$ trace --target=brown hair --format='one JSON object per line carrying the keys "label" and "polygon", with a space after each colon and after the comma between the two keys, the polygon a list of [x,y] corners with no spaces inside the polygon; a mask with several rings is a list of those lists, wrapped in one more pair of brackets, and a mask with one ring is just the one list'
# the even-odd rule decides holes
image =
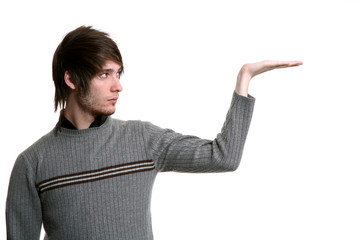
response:
{"label": "brown hair", "polygon": [[68,71],[79,92],[83,94],[87,93],[89,89],[89,81],[97,75],[101,70],[106,61],[110,60],[115,62],[123,67],[122,57],[116,43],[111,39],[107,33],[96,30],[91,27],[81,26],[67,34],[57,48],[53,56],[52,71],[53,79],[55,87],[55,96],[54,100],[55,106],[55,111],[57,111],[58,106],[63,109],[65,107],[69,92],[69,88],[64,81],[65,72]]}

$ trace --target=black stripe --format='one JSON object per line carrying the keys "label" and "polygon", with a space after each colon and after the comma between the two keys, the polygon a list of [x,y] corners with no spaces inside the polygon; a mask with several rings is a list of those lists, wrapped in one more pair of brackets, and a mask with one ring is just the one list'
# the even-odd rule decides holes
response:
{"label": "black stripe", "polygon": [[[59,176],[42,181],[36,185],[37,188],[40,194],[41,193],[54,189],[72,185],[80,184],[85,183],[97,181],[110,178],[141,172],[150,171],[154,170],[155,168],[154,164],[152,160],[145,160],[113,166],[102,168],[97,170],[85,171],[77,173],[64,175],[63,176]],[[122,169],[116,169],[120,167]],[[86,174],[88,176],[82,176]],[[71,179],[65,179],[69,177]],[[117,174],[112,174],[117,172]]]}
{"label": "black stripe", "polygon": [[[121,169],[120,170],[118,169],[110,171],[108,171],[105,173],[96,173],[99,171],[95,171],[95,173],[96,174],[92,174],[88,176],[81,176],[82,174],[77,174],[70,179],[63,179],[69,177],[65,177],[57,178],[57,180],[48,181],[38,185],[38,188],[42,189],[50,185],[59,184],[63,182],[75,181],[76,180],[82,179],[91,178],[103,175],[107,175],[112,173],[119,172],[127,171],[132,169],[141,168],[139,167],[143,168],[147,166],[145,165],[139,166],[134,166]],[[148,166],[153,166],[153,164],[149,165]],[[78,177],[74,177],[78,175],[79,175]],[[61,180],[62,179],[64,180]]]}
{"label": "black stripe", "polygon": [[37,188],[41,185],[47,182],[50,182],[59,179],[76,176],[79,175],[88,174],[92,174],[103,171],[115,168],[131,165],[145,163],[153,163],[153,161],[151,160],[143,160],[141,161],[133,162],[129,163],[121,164],[113,166],[102,168],[101,169],[85,171],[77,173],[70,174],[59,176],[42,181],[36,185]]}

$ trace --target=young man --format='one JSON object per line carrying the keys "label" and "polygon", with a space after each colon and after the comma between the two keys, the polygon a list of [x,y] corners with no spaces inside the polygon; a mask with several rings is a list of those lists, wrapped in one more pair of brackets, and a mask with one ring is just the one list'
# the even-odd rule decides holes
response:
{"label": "young man", "polygon": [[213,141],[200,139],[193,136],[185,136],[168,129],[162,129],[148,122],[115,120],[109,116],[115,112],[115,106],[122,87],[119,80],[123,69],[122,57],[115,43],[104,33],[89,27],[81,27],[67,34],[56,50],[53,60],[53,78],[55,86],[55,109],[61,108],[60,118],[55,128],[19,155],[11,176],[7,200],[6,218],[8,239],[39,239],[40,230],[43,223],[46,234],[45,239],[125,239],[130,240],[153,239],[151,226],[150,201],[153,182],[158,172],[165,171],[194,172],[218,172],[233,171],[238,167],[249,127],[255,99],[248,95],[248,86],[251,78],[258,74],[277,68],[296,66],[302,62],[268,61],[244,65],[240,70],[229,111],[221,131]]}

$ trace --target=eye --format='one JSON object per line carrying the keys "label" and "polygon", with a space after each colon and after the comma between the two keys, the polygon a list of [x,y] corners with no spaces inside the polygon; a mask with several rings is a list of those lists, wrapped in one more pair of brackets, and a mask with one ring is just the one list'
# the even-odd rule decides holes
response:
{"label": "eye", "polygon": [[117,72],[116,74],[117,78],[119,78],[120,80],[121,72]]}
{"label": "eye", "polygon": [[104,79],[108,77],[108,73],[102,73],[100,76],[101,79]]}

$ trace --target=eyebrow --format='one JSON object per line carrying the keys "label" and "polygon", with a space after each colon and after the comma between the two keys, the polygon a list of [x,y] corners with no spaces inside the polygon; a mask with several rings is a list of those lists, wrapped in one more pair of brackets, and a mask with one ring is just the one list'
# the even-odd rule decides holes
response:
{"label": "eyebrow", "polygon": [[[102,72],[109,73],[110,73],[114,72],[114,70],[110,68],[111,69],[102,69]],[[120,67],[117,72],[122,72],[122,67]]]}

